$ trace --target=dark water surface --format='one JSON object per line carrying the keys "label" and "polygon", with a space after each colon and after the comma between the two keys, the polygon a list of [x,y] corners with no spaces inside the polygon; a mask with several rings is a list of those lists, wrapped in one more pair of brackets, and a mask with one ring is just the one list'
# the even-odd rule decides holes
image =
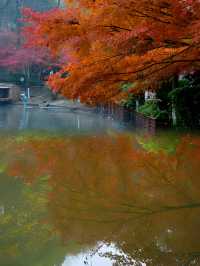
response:
{"label": "dark water surface", "polygon": [[158,266],[179,266],[200,265],[200,134],[184,134],[171,131],[159,132],[154,135],[143,134],[134,130],[130,131],[123,125],[95,114],[89,113],[67,112],[62,109],[52,110],[30,109],[24,110],[20,107],[0,107],[0,248],[0,266],[7,266],[111,266],[147,265]]}

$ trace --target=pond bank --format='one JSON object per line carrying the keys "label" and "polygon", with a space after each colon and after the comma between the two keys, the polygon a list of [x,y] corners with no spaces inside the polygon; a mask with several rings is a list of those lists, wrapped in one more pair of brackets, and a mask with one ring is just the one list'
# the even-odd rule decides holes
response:
{"label": "pond bank", "polygon": [[[139,113],[132,109],[121,106],[117,104],[100,104],[94,107],[87,106],[77,101],[72,101],[64,99],[53,100],[50,98],[45,98],[40,96],[38,97],[31,97],[29,101],[26,105],[28,107],[37,107],[41,109],[64,109],[68,111],[75,112],[99,113],[101,116],[106,117],[119,122],[124,123],[132,127],[140,129],[151,134],[155,134],[157,128],[163,127],[163,125],[159,124],[157,120],[150,117],[147,117]],[[23,105],[22,101],[17,103],[17,105]]]}
{"label": "pond bank", "polygon": [[[52,100],[36,99],[30,99],[28,103],[25,105],[30,106],[37,106],[40,108],[44,108],[42,109],[49,108],[63,108],[70,109],[76,111],[74,110],[86,111],[90,111],[94,110],[94,108],[88,107],[80,103],[67,100]],[[23,102],[19,102],[15,104],[18,105],[24,105]]]}

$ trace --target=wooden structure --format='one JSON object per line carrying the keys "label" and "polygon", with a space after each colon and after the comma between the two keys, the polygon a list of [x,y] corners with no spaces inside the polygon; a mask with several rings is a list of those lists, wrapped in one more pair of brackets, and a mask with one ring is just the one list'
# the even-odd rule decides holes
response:
{"label": "wooden structure", "polygon": [[109,103],[107,104],[100,104],[96,106],[96,111],[102,114],[113,118],[119,121],[129,123],[133,122],[134,118],[134,112],[132,109],[121,106],[119,104],[113,103]]}
{"label": "wooden structure", "polygon": [[96,106],[96,112],[97,112],[122,122],[130,123],[129,124],[134,126],[137,129],[141,129],[141,130],[150,134],[155,134],[157,128],[164,128],[169,126],[169,123],[166,121],[161,121],[158,119],[151,117],[145,116],[144,114],[140,113],[135,110],[128,108],[124,107],[114,103],[109,103],[111,104],[100,104]]}
{"label": "wooden structure", "polygon": [[146,116],[145,115],[138,112],[135,112],[135,124],[136,128],[141,129],[146,132],[154,135],[156,131],[156,129],[158,126],[158,120],[157,120],[154,118]]}
{"label": "wooden structure", "polygon": [[20,97],[20,87],[17,86],[17,85],[9,83],[0,83],[0,103],[9,103],[19,101]]}

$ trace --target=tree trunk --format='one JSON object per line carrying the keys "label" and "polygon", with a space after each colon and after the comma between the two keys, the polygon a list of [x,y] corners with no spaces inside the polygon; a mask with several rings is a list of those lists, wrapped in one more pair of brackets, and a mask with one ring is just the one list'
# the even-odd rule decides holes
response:
{"label": "tree trunk", "polygon": [[62,7],[61,6],[61,0],[58,0],[57,3],[58,8]]}

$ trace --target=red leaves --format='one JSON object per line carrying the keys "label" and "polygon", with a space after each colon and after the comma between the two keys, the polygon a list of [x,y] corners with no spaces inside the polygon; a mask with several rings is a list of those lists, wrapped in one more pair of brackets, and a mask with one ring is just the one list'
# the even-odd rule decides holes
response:
{"label": "red leaves", "polygon": [[17,33],[6,31],[8,32],[0,32],[0,37],[1,41],[0,48],[0,65],[1,67],[5,67],[11,70],[21,70],[27,66],[30,66],[35,64],[44,65],[48,64],[51,60],[50,56],[46,48],[44,47],[39,48],[35,47],[24,47],[23,44],[19,44],[19,38],[20,38]]}
{"label": "red leaves", "polygon": [[67,60],[63,64],[64,70],[68,63],[72,63],[73,67],[70,71],[70,76],[64,79],[60,80],[58,75],[54,76],[49,83],[54,87],[58,86],[64,95],[71,98],[81,97],[85,101],[94,102],[112,100],[113,97],[122,95],[120,89],[121,83],[137,81],[138,89],[157,86],[162,80],[170,77],[183,71],[188,72],[199,67],[199,29],[200,19],[199,21],[200,10],[199,1],[195,0],[191,1],[167,0],[164,2],[159,0],[150,2],[145,0],[137,1],[105,0],[89,1],[86,0],[82,1],[70,1],[70,8],[63,10],[54,10],[43,13],[37,13],[30,10],[25,10],[26,21],[30,24],[25,29],[29,44],[36,46],[48,47],[52,53],[62,57],[66,53]]}

